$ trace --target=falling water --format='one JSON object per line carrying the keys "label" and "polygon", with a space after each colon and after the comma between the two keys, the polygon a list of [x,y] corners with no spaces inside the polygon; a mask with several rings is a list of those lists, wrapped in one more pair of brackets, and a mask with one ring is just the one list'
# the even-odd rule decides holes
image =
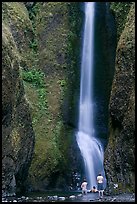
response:
{"label": "falling water", "polygon": [[103,176],[105,176],[103,166],[104,154],[102,146],[100,142],[96,137],[95,139],[94,120],[93,122],[94,115],[93,86],[93,73],[94,47],[94,14],[95,2],[86,2],[85,5],[85,18],[83,44],[82,56],[81,71],[80,93],[79,114],[79,118],[78,131],[76,135],[77,142],[84,160],[85,168],[86,178],[88,182],[88,187],[90,188],[97,185],[96,180],[97,174],[102,172]]}

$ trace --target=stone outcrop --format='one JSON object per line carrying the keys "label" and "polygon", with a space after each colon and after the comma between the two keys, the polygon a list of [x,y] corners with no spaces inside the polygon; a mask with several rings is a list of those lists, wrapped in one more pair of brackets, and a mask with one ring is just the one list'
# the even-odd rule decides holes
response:
{"label": "stone outcrop", "polygon": [[[33,158],[29,172],[29,177],[28,182],[33,189],[46,189],[47,186],[52,187],[66,186],[66,182],[63,177],[67,178],[71,168],[70,155],[68,155],[68,151],[71,145],[71,141],[73,134],[71,129],[74,129],[76,116],[74,112],[75,101],[78,97],[76,91],[79,87],[79,84],[74,83],[76,75],[74,69],[78,72],[76,58],[76,54],[78,57],[79,50],[76,45],[79,45],[78,37],[81,20],[76,18],[77,13],[79,12],[78,3],[46,2],[37,2],[36,4],[33,2],[3,2],[2,11],[3,22],[8,26],[18,54],[18,59],[17,61],[20,67],[20,76],[24,79],[23,74],[25,73],[28,80],[23,80],[23,86],[21,83],[22,95],[25,91],[25,96],[30,106],[33,127],[36,138],[35,148]],[[34,76],[32,72],[38,75],[34,75],[39,78],[46,87],[36,87],[29,79],[29,73]],[[43,78],[39,77],[38,71],[41,71]],[[20,172],[14,179],[18,178],[21,174]],[[18,180],[18,186],[23,182]],[[17,76],[18,68],[15,72]],[[73,123],[71,118],[75,118]],[[11,163],[11,167],[16,165]],[[4,104],[6,99],[3,98]],[[4,131],[3,136],[6,135]],[[6,145],[7,140],[5,142]]]}
{"label": "stone outcrop", "polygon": [[30,22],[28,10],[23,2],[3,2],[2,5],[2,21],[6,23],[10,28],[10,30],[14,39],[17,49],[20,54],[20,57],[19,57],[21,68],[25,69],[31,69],[35,61],[36,56],[35,55],[32,51],[31,47],[33,42],[34,36],[34,32],[31,21]]}
{"label": "stone outcrop", "polygon": [[[3,195],[7,194],[11,195],[24,189],[25,182],[32,157],[34,146],[34,132],[32,127],[31,120],[30,111],[28,103],[25,97],[24,89],[19,69],[20,69],[21,56],[16,43],[15,42],[14,36],[16,29],[13,34],[13,20],[11,23],[9,16],[12,9],[9,5],[9,13],[7,10],[5,14],[6,4],[7,3],[3,3],[3,13],[2,36],[2,189]],[[17,23],[17,15],[15,15],[14,18]]]}
{"label": "stone outcrop", "polygon": [[105,139],[103,140],[105,141],[108,137],[108,107],[111,89],[114,72],[115,66],[115,62],[116,40],[116,31],[115,20],[112,14],[110,8],[105,6],[107,5],[99,2],[97,2],[95,8],[95,20],[94,27],[95,25],[94,38],[94,60],[93,81],[93,90],[94,112],[94,127],[96,131],[96,137]]}
{"label": "stone outcrop", "polygon": [[[110,116],[110,135],[107,148],[105,152],[105,166],[106,174],[108,182],[107,190],[110,192],[135,191],[134,187],[135,183],[135,11],[135,7],[134,3],[133,3],[129,12],[125,26],[123,31],[121,34],[118,44],[116,54],[116,67],[114,79],[112,88],[109,108]],[[114,184],[118,184],[118,188],[115,188]]]}
{"label": "stone outcrop", "polygon": [[[80,11],[78,1],[72,4],[68,2],[37,2],[29,11],[35,30],[36,37],[35,41],[37,45],[37,62],[35,65],[36,68],[41,70],[44,74],[45,86],[45,93],[46,107],[43,105],[43,110],[39,109],[38,110],[39,102],[35,97],[36,89],[27,83],[25,88],[27,97],[32,105],[32,110],[33,118],[36,118],[33,126],[36,136],[36,142],[34,155],[29,172],[28,182],[33,190],[42,190],[56,188],[66,189],[67,185],[71,183],[70,179],[73,169],[77,168],[77,164],[74,161],[75,153],[76,148],[72,149],[75,143],[75,136],[73,132],[77,124],[76,102],[78,102],[79,89],[78,60],[80,49],[81,12]],[[75,163],[75,166],[72,165]]]}

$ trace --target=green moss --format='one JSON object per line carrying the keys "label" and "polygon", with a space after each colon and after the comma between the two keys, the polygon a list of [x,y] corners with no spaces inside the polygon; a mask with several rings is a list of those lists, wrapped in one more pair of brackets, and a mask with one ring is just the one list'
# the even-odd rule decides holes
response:
{"label": "green moss", "polygon": [[11,141],[14,153],[15,158],[17,159],[17,157],[21,147],[21,138],[19,133],[19,129],[16,127],[17,128],[13,128],[11,134]]}
{"label": "green moss", "polygon": [[28,18],[29,18],[27,10],[24,5],[23,3],[15,2],[3,2],[2,5],[2,14],[3,20],[8,20],[9,24],[11,20],[16,21],[16,23],[22,27],[26,27],[26,24],[27,22],[30,27],[32,25],[30,24],[29,23]]}
{"label": "green moss", "polygon": [[125,26],[125,24],[127,20],[128,19],[126,19],[131,6],[133,2],[111,2],[110,5],[110,7],[114,12],[116,20],[117,34],[117,41],[118,41],[123,30]]}
{"label": "green moss", "polygon": [[[30,52],[28,57],[32,60],[31,64],[22,72],[22,76],[24,83],[26,97],[30,105],[30,109],[36,138],[35,145],[34,156],[29,173],[30,181],[36,186],[39,182],[43,183],[47,181],[50,183],[56,183],[52,181],[58,171],[60,177],[70,174],[71,167],[70,156],[68,153],[72,140],[73,135],[72,132],[72,128],[67,125],[64,125],[63,116],[63,109],[64,99],[69,101],[68,110],[72,109],[70,121],[74,114],[75,95],[73,97],[73,91],[79,88],[78,73],[80,46],[78,39],[81,26],[81,22],[79,19],[79,3],[53,2],[37,2],[32,9],[29,10],[29,14],[33,27],[33,37],[29,44]],[[40,71],[45,74],[40,76]],[[44,83],[44,87],[40,86]],[[27,35],[27,28],[25,32]]]}
{"label": "green moss", "polygon": [[[45,136],[45,140],[43,137],[36,138],[36,143],[34,156],[29,173],[29,177],[31,178],[31,183],[35,186],[37,186],[36,184],[34,185],[35,181],[38,184],[40,180],[43,184],[44,180],[46,184],[47,180],[48,180],[50,184],[51,177],[57,172],[61,172],[59,174],[62,172],[66,172],[69,170],[65,170],[68,168],[68,163],[66,155],[66,144],[67,146],[69,145],[69,141],[64,138],[62,138],[60,137],[60,133],[62,130],[63,125],[61,122],[57,124],[53,131],[53,135],[52,138],[47,138],[46,134],[43,136]],[[62,146],[61,139],[63,139],[64,143],[63,148]],[[56,187],[54,186],[49,186],[52,187]],[[67,149],[68,151],[68,146]]]}
{"label": "green moss", "polygon": [[27,67],[31,68],[34,65],[37,58],[34,52],[29,46],[32,42],[34,34],[34,30],[33,29],[32,24],[29,18],[28,12],[23,2],[3,2],[2,5],[2,19],[10,28],[14,38],[14,40],[18,49],[18,51],[20,54],[20,60],[22,68]]}
{"label": "green moss", "polygon": [[[48,115],[48,110],[47,97],[46,88],[44,82],[40,77],[40,82],[33,79],[31,82],[29,78],[29,83],[24,81],[24,86],[27,98],[29,102],[31,109],[32,119],[34,128],[35,130],[35,125],[40,122],[40,123],[42,122],[41,119],[42,118]],[[37,133],[37,128],[36,131]]]}
{"label": "green moss", "polygon": [[35,86],[41,88],[45,86],[44,77],[44,73],[39,70],[39,71],[35,69],[31,69],[33,70],[22,70],[21,75],[22,75],[22,79],[25,81],[29,82]]}

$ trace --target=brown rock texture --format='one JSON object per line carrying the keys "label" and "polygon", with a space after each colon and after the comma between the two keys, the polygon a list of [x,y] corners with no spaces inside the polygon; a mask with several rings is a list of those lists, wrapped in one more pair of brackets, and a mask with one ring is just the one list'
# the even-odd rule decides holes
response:
{"label": "brown rock texture", "polygon": [[[135,183],[135,4],[133,3],[128,14],[126,23],[123,31],[121,34],[118,44],[116,54],[116,68],[112,88],[109,108],[110,114],[110,135],[107,148],[105,152],[105,167],[108,184],[107,188],[109,191],[114,193],[124,191],[135,191],[134,187]],[[119,184],[117,189],[114,188],[114,184]]]}
{"label": "brown rock texture", "polygon": [[3,194],[7,194],[12,195],[17,192],[23,189],[25,184],[25,179],[26,179],[31,160],[34,147],[34,134],[31,122],[30,112],[28,103],[25,97],[24,89],[21,78],[19,73],[20,63],[20,55],[17,48],[13,35],[11,25],[5,18],[2,25],[2,190]]}

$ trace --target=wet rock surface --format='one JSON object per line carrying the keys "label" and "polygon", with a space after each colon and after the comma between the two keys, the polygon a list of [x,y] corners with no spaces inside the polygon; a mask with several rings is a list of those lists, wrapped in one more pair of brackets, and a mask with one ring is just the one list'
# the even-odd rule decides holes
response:
{"label": "wet rock surface", "polygon": [[135,185],[135,88],[134,90],[135,84],[135,28],[134,24],[135,18],[135,6],[133,3],[132,6],[127,17],[127,21],[126,22],[125,27],[120,37],[117,48],[116,55],[116,61],[115,74],[112,86],[109,108],[110,116],[110,131],[108,144],[106,150],[105,149],[104,161],[106,176],[108,183],[107,190],[111,193],[115,193],[115,189],[113,189],[113,184],[116,183],[118,184],[119,188],[122,192],[127,192],[127,190],[134,193]]}
{"label": "wet rock surface", "polygon": [[[12,4],[7,5],[6,3],[3,3],[3,14],[2,37],[2,195],[7,194],[14,195],[16,192],[21,190],[25,186],[25,182],[32,157],[34,146],[34,137],[35,135],[33,130],[29,104],[26,98],[24,90],[23,82],[20,76],[20,57],[15,40],[11,26],[8,22],[8,16],[11,10],[17,10],[17,4],[12,5]],[[16,14],[14,17],[18,19]]]}
{"label": "wet rock surface", "polygon": [[104,196],[104,198],[103,199],[99,199],[95,202],[135,202],[135,195],[133,194],[120,194],[122,195],[108,196]]}
{"label": "wet rock surface", "polygon": [[51,195],[46,196],[24,197],[26,196],[16,197],[8,197],[2,198],[2,202],[135,202],[135,194],[133,193],[125,193],[118,195],[114,195],[106,196],[106,195],[102,198],[99,199],[98,194],[99,193],[88,193],[88,194],[83,196],[82,194],[62,196],[57,195],[49,196]]}

